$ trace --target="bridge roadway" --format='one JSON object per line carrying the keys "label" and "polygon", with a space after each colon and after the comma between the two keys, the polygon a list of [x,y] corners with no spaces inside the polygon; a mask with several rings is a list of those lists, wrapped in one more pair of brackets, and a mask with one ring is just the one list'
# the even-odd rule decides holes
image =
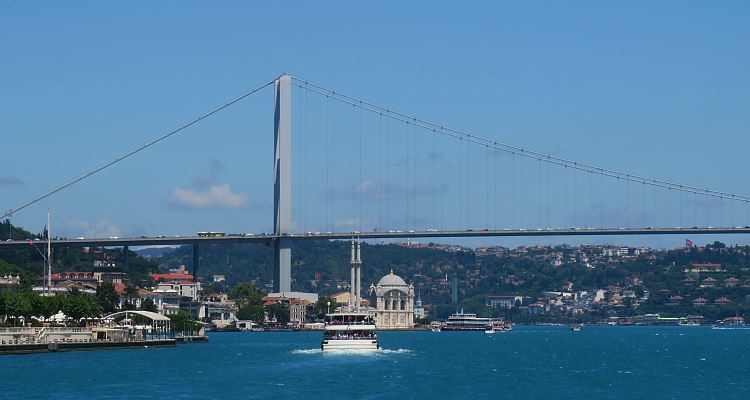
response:
{"label": "bridge roadway", "polygon": [[[103,247],[169,245],[200,244],[245,243],[271,243],[282,236],[294,240],[327,239],[349,239],[354,236],[364,239],[395,239],[485,237],[525,237],[548,236],[614,236],[637,235],[676,235],[729,234],[750,234],[750,226],[743,227],[721,227],[661,228],[657,227],[641,228],[559,228],[484,230],[464,230],[442,231],[431,230],[423,231],[393,231],[322,233],[299,233],[279,235],[265,234],[228,235],[219,237],[173,236],[126,238],[70,239],[53,239],[51,243],[52,247]],[[29,247],[29,240],[0,242],[0,249],[17,249]],[[46,244],[43,239],[34,242],[40,245]]]}

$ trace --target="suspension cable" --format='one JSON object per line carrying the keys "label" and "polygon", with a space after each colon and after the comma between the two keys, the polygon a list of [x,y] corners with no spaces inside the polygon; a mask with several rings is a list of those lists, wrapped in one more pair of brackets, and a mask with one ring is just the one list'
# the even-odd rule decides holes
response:
{"label": "suspension cable", "polygon": [[464,140],[471,143],[490,147],[505,152],[561,166],[565,166],[575,169],[613,178],[619,178],[625,181],[643,183],[648,185],[706,196],[739,201],[750,201],[750,196],[699,187],[638,175],[565,159],[482,137],[478,135],[448,127],[386,108],[364,100],[356,98],[296,77],[292,77],[294,85],[324,96],[328,96],[340,102],[358,106],[362,109],[375,113],[381,113],[385,116],[395,120],[406,122],[426,130]]}
{"label": "suspension cable", "polygon": [[89,177],[142,151],[143,150],[152,146],[219,112],[252,95],[270,85],[274,83],[277,79],[273,79],[231,100],[168,132],[104,164],[41,195],[36,197],[31,200],[3,213],[0,219],[5,218],[57,193]]}

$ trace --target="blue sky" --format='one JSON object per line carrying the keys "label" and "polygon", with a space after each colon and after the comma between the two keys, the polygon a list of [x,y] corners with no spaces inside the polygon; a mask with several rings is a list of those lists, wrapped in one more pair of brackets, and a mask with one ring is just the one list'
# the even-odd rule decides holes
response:
{"label": "blue sky", "polygon": [[[223,2],[151,2],[0,3],[0,117],[0,206],[5,210],[74,177],[284,72],[430,120],[523,147],[620,170],[750,195],[746,174],[750,89],[750,6],[743,2],[723,2],[720,7],[706,2],[477,2],[468,5],[449,2],[291,3]],[[294,88],[294,220],[299,231],[460,227],[619,226],[749,225],[746,205],[698,199],[602,182],[477,148],[461,153],[461,144],[433,139],[428,132],[408,132],[405,126],[337,104],[335,119],[327,101]],[[200,230],[239,232],[269,231],[272,224],[272,91],[267,89],[205,122],[16,215],[11,220],[33,230],[42,230],[49,207],[57,233],[72,236],[188,235]],[[622,238],[619,242],[669,246],[685,241],[678,238]],[[491,241],[511,246],[526,241],[520,239]],[[336,149],[326,145],[336,133]],[[728,242],[748,242],[741,236]],[[384,129],[392,140],[385,145]]]}

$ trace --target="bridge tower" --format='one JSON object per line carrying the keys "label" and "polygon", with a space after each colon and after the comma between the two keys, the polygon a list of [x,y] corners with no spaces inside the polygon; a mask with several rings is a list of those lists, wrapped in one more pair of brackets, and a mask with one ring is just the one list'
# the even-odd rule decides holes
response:
{"label": "bridge tower", "polygon": [[274,127],[275,142],[274,177],[274,233],[280,237],[274,242],[274,292],[291,292],[291,254],[290,239],[283,236],[291,232],[291,135],[292,131],[291,120],[291,76],[283,74],[275,82],[275,104]]}

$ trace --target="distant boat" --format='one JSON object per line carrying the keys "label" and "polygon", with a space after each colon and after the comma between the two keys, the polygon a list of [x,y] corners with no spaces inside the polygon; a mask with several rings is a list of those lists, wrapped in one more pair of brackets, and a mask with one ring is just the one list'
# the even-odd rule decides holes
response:
{"label": "distant boat", "polygon": [[581,325],[579,324],[572,324],[570,327],[571,331],[577,332],[581,330]]}
{"label": "distant boat", "polygon": [[490,335],[494,335],[496,332],[493,326],[491,325],[490,325],[484,330],[484,334]]}
{"label": "distant boat", "polygon": [[487,318],[477,317],[477,315],[473,313],[464,313],[463,310],[450,316],[441,328],[444,331],[484,331],[486,327],[491,325],[493,321],[491,318]]}

